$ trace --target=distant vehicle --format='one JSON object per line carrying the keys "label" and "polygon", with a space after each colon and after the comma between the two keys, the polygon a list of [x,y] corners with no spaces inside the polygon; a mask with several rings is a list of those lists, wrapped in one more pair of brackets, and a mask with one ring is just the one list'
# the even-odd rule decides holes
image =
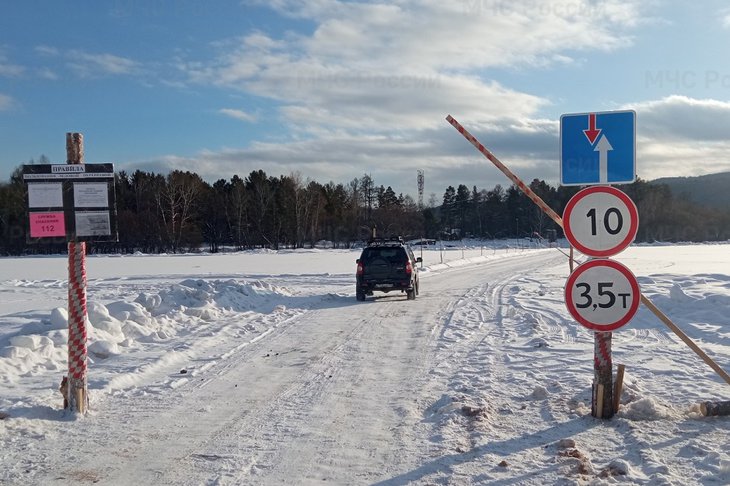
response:
{"label": "distant vehicle", "polygon": [[422,261],[421,257],[416,258],[411,249],[402,239],[395,238],[377,238],[370,240],[362,252],[360,258],[356,260],[357,265],[356,278],[356,297],[358,301],[364,301],[367,295],[372,295],[375,291],[387,293],[393,291],[398,291],[406,294],[408,300],[414,300],[419,292],[418,264]]}
{"label": "distant vehicle", "polygon": [[409,246],[431,246],[436,245],[437,241],[434,239],[419,238],[421,239],[415,239],[408,242]]}

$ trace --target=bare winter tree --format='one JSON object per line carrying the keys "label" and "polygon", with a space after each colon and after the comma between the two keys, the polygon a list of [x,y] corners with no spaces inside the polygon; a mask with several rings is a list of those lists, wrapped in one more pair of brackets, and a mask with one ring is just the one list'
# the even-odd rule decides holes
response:
{"label": "bare winter tree", "polygon": [[176,170],[167,175],[165,187],[156,194],[157,205],[163,224],[163,229],[173,252],[177,252],[180,248],[189,226],[194,216],[194,209],[202,190],[204,183],[199,176],[188,171],[184,172]]}

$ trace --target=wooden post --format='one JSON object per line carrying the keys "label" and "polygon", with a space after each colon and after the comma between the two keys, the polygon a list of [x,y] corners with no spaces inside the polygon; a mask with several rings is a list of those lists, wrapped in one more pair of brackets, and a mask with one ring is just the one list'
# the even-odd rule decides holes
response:
{"label": "wooden post", "polygon": [[424,240],[423,235],[421,239],[420,251],[421,261],[420,268],[423,269],[423,252]]}
{"label": "wooden post", "polygon": [[569,265],[570,273],[572,273],[574,269],[574,250],[572,246],[570,246],[569,261]]}
{"label": "wooden post", "polygon": [[[69,410],[84,414],[88,409],[87,360],[87,336],[86,325],[87,315],[85,259],[86,247],[84,242],[68,241],[69,272],[68,291],[68,378],[67,397]],[[84,151],[83,144],[83,135],[79,133],[66,133],[67,164],[83,164]]]}
{"label": "wooden post", "polygon": [[596,395],[595,402],[596,404],[594,408],[595,412],[594,416],[597,418],[603,418],[604,391],[605,389],[603,384],[598,384],[596,387]]}
{"label": "wooden post", "polygon": [[83,134],[79,133],[66,133],[67,164],[84,164],[84,157]]}
{"label": "wooden post", "polygon": [[618,412],[620,405],[620,399],[622,392],[623,382],[625,370],[625,365],[619,364],[617,369],[617,373],[615,386],[614,391],[614,411]]}
{"label": "wooden post", "polygon": [[614,414],[613,385],[611,350],[612,332],[594,332],[594,377],[593,388],[592,415],[597,418],[610,419]]}
{"label": "wooden post", "polygon": [[707,401],[700,404],[701,411],[704,416],[726,416],[730,415],[730,401],[718,402],[713,402]]}

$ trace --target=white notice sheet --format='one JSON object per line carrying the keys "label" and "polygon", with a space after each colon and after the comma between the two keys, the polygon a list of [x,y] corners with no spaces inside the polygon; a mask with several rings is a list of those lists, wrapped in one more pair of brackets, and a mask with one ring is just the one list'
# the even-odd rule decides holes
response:
{"label": "white notice sheet", "polygon": [[62,183],[28,183],[28,188],[29,208],[58,208],[63,206]]}
{"label": "white notice sheet", "polygon": [[108,211],[78,211],[75,213],[76,233],[77,236],[106,236],[111,235],[111,229],[110,216]]}
{"label": "white notice sheet", "polygon": [[73,184],[74,190],[74,206],[78,208],[90,208],[95,207],[100,208],[109,206],[108,193],[108,188],[107,183],[76,182]]}

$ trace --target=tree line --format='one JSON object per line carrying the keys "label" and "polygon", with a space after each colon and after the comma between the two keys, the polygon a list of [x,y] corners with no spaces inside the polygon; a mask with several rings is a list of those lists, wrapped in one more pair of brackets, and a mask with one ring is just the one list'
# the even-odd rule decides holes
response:
{"label": "tree line", "polygon": [[[239,250],[258,248],[274,249],[312,247],[323,241],[336,247],[349,247],[374,235],[432,239],[546,237],[553,229],[559,238],[563,231],[514,185],[504,188],[500,184],[489,190],[463,185],[446,187],[441,200],[433,193],[427,205],[420,207],[410,195],[396,194],[390,186],[377,185],[371,176],[366,174],[345,184],[330,182],[323,184],[296,174],[274,177],[259,169],[242,178],[237,175],[210,184],[193,172],[174,170],[165,175],[138,170],[132,173],[121,171],[114,174],[119,238],[117,243],[90,243],[90,251],[122,253],[142,252],[149,253],[196,251],[203,248],[215,253],[223,248]],[[634,200],[639,211],[638,242],[723,241],[730,239],[730,211],[706,208],[674,196],[668,186],[638,180],[631,184],[618,186]],[[33,244],[26,242],[26,189],[22,177],[22,167],[18,167],[7,182],[0,182],[0,254],[11,255],[65,251],[65,244]],[[579,189],[575,187],[554,187],[536,178],[529,186],[552,208],[561,214],[568,201]]]}

